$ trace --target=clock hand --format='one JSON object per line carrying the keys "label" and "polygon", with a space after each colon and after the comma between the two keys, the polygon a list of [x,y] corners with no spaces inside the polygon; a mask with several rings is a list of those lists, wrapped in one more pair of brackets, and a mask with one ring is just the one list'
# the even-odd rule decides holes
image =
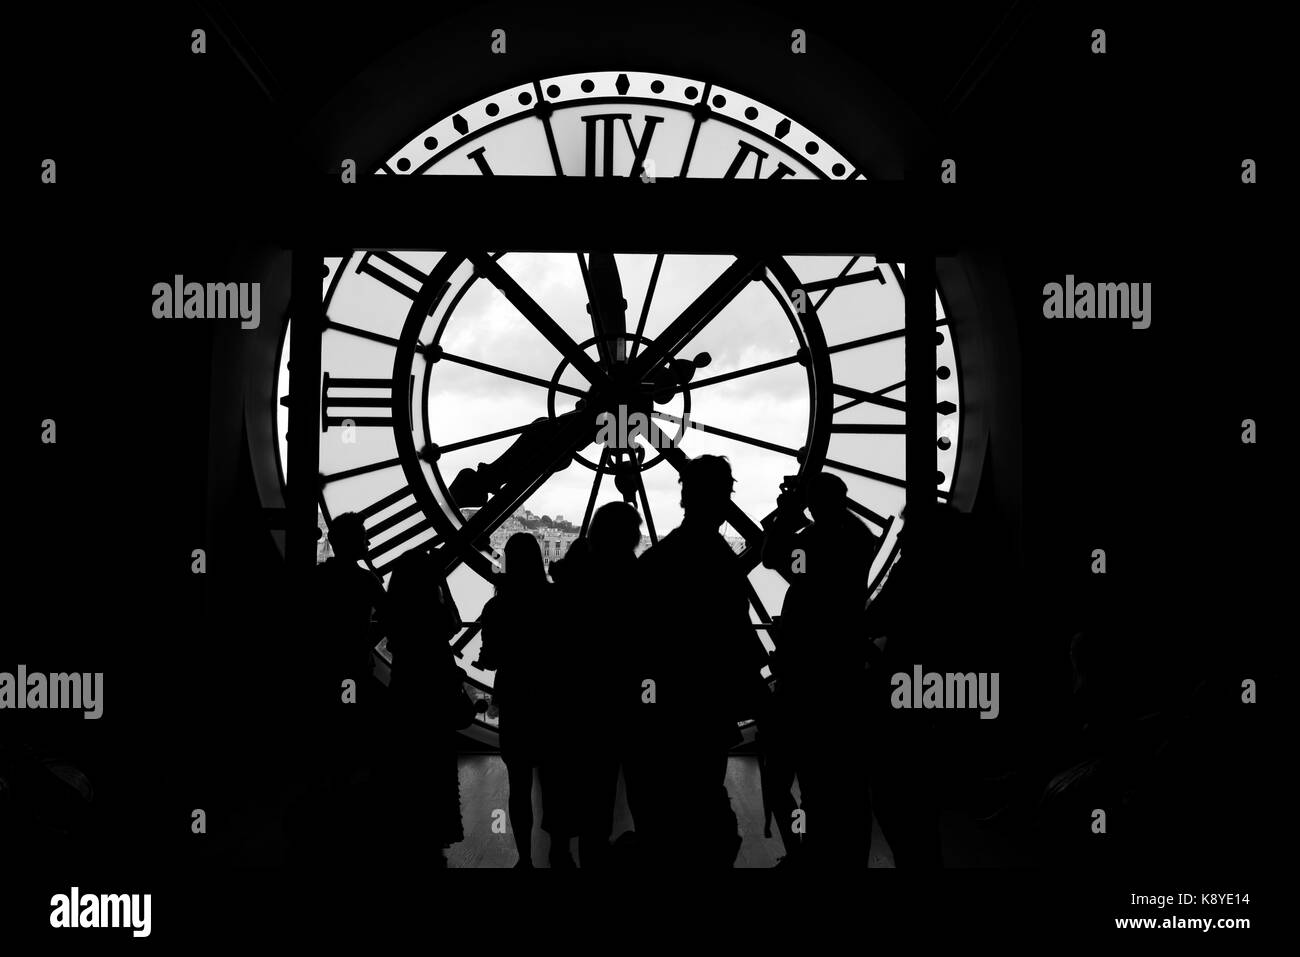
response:
{"label": "clock hand", "polygon": [[674,357],[682,349],[729,303],[733,300],[762,265],[761,257],[741,256],[704,290],[666,329],[641,351],[631,365],[630,373],[635,381],[643,381],[667,359]]}
{"label": "clock hand", "polygon": [[516,309],[567,359],[574,368],[590,382],[595,392],[599,392],[608,386],[608,376],[598,363],[589,357],[545,310],[486,252],[470,252],[465,255],[479,273],[491,282]]}
{"label": "clock hand", "polygon": [[583,268],[589,299],[587,310],[590,316],[600,355],[606,368],[612,369],[615,363],[625,362],[627,354],[626,303],[615,257],[612,253],[590,253],[588,265]]}
{"label": "clock hand", "polygon": [[[524,448],[520,448],[508,464],[510,469],[490,469],[486,480],[480,479],[476,490],[487,500],[454,535],[448,537],[433,554],[445,572],[455,567],[463,552],[476,546],[556,471],[569,461],[572,455],[591,443],[596,430],[595,421],[596,412],[584,410],[565,414],[551,421],[548,428],[538,430]],[[496,483],[505,475],[502,485]]]}
{"label": "clock hand", "polygon": [[[508,479],[544,451],[562,434],[566,419],[581,413],[576,411],[551,419],[543,416],[524,427],[518,437],[503,453],[490,463],[479,463],[476,469],[463,468],[448,487],[457,507],[483,507],[490,495],[496,494]],[[570,459],[561,459],[545,472],[545,478],[567,467]]]}

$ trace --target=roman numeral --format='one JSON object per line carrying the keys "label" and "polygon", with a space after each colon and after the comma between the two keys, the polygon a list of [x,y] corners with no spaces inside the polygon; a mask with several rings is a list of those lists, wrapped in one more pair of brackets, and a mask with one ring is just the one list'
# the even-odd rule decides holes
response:
{"label": "roman numeral", "polygon": [[[410,518],[419,515],[419,520],[404,530],[371,547],[367,556],[377,574],[384,575],[401,553],[391,556],[387,562],[379,563],[378,559],[410,541],[431,528],[432,520],[422,512],[409,486],[404,486],[357,512],[365,526],[368,536],[372,539],[394,528]],[[398,505],[402,506],[384,518],[377,521],[372,521],[377,514]],[[432,545],[437,542],[437,537],[425,544]]]}
{"label": "roman numeral", "polygon": [[[342,426],[346,421],[355,426],[391,426],[393,422],[392,380],[384,378],[347,378],[333,377],[326,371],[323,375],[321,403],[322,432],[326,432],[330,426]],[[340,409],[386,409],[387,415],[365,415],[343,414],[330,411]],[[339,395],[337,390],[381,390],[388,394],[357,396]],[[412,375],[410,388],[414,389],[414,376]]]}
{"label": "roman numeral", "polygon": [[[763,162],[768,157],[768,153],[744,141],[739,141],[737,153],[723,178],[737,178],[750,155],[755,156],[753,179],[761,178]],[[777,168],[766,178],[773,179],[783,178],[792,174],[794,170],[778,160]]]}
{"label": "roman numeral", "polygon": [[478,168],[479,172],[483,175],[490,176],[494,174],[485,157],[486,147],[481,147],[467,154],[468,158],[472,159]]}
{"label": "roman numeral", "polygon": [[[409,263],[386,251],[369,251],[364,254],[356,268],[356,272],[370,276],[388,287],[412,300],[416,298],[423,285],[428,279],[428,275],[417,269]],[[380,262],[415,281],[414,288],[394,275],[379,268]]]}
{"label": "roman numeral", "polygon": [[[640,141],[634,135],[631,123],[631,114],[622,113],[618,114],[594,114],[581,117],[586,126],[586,176],[614,176],[614,148],[615,138],[614,123],[620,121],[634,153],[630,176],[641,175],[656,126],[665,118],[656,116],[645,116]],[[598,166],[597,159],[598,140],[601,140],[603,164]],[[599,131],[598,124],[603,125],[603,134]]]}
{"label": "roman numeral", "polygon": [[805,283],[802,288],[807,292],[832,289],[842,286],[871,281],[879,282],[883,285],[885,281],[881,268],[877,265],[871,269],[860,273],[844,273],[834,278]]}
{"label": "roman numeral", "polygon": [[882,393],[871,393],[834,382],[831,389],[834,393],[857,401],[840,407],[839,411],[859,402],[864,402],[882,407],[905,412],[906,406],[905,401],[889,398]]}

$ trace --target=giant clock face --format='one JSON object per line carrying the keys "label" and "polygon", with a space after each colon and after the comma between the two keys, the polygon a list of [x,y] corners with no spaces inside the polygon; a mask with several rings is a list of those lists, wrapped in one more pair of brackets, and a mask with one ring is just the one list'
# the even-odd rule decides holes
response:
{"label": "giant clock face", "polygon": [[[559,556],[604,501],[629,500],[641,511],[647,545],[681,521],[675,454],[726,454],[736,477],[735,507],[723,531],[749,570],[755,638],[771,648],[765,627],[780,609],[787,581],[758,563],[762,520],[773,512],[783,477],[831,471],[847,483],[853,508],[882,540],[871,574],[873,594],[897,557],[905,493],[905,435],[912,427],[932,431],[938,447],[937,496],[948,498],[958,466],[962,407],[958,357],[937,290],[936,362],[912,375],[935,375],[939,404],[934,421],[907,422],[902,268],[866,255],[742,259],[728,256],[511,252],[370,252],[328,259],[322,285],[327,324],[322,336],[321,505],[325,518],[358,511],[371,533],[370,567],[383,576],[408,548],[436,548],[466,626],[454,645],[470,678],[489,689],[493,676],[477,669],[478,623],[505,536],[525,528],[540,537],[547,561]],[[833,145],[789,116],[716,84],[660,74],[594,73],[541,79],[469,105],[399,144],[375,174],[472,174],[546,177],[560,175],[859,178],[862,174]],[[591,417],[642,411],[649,426],[601,444]],[[474,469],[491,481],[465,484],[462,474]],[[282,361],[280,394],[289,392]]]}

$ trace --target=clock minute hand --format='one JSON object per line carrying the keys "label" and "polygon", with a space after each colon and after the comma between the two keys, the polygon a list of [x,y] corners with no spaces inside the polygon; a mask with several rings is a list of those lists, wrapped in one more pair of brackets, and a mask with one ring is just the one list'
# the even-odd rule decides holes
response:
{"label": "clock minute hand", "polygon": [[626,301],[624,297],[617,263],[614,254],[592,252],[588,258],[588,264],[585,270],[589,299],[588,309],[601,358],[607,368],[613,368],[614,364],[626,361],[627,354]]}
{"label": "clock minute hand", "polygon": [[486,253],[474,251],[465,254],[477,272],[494,285],[502,294],[571,364],[576,371],[587,379],[595,391],[599,392],[607,386],[608,378],[604,370],[580,348],[563,329],[501,266]]}

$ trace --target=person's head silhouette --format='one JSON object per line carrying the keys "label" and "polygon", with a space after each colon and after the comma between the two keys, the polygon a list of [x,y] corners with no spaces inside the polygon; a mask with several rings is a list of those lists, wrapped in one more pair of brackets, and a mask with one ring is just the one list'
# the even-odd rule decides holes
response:
{"label": "person's head silhouette", "polygon": [[842,479],[832,473],[820,472],[813,477],[808,490],[808,505],[814,521],[832,521],[843,515],[847,508],[847,486]]}
{"label": "person's head silhouette", "polygon": [[364,526],[364,519],[356,513],[348,512],[335,517],[330,526],[329,543],[334,553],[341,561],[354,562],[364,557],[369,545],[368,535]]}
{"label": "person's head silhouette", "polygon": [[504,580],[512,586],[525,586],[546,582],[545,564],[539,543],[534,536],[526,532],[519,532],[514,534],[507,540],[504,551]]}
{"label": "person's head silhouette", "polygon": [[436,604],[439,599],[438,588],[440,576],[430,555],[421,548],[414,548],[405,553],[394,563],[387,590],[390,609],[400,608],[404,611],[409,611],[430,603]]}
{"label": "person's head silhouette", "polygon": [[598,559],[631,557],[641,540],[641,518],[635,508],[624,502],[609,502],[597,510],[592,519],[588,536],[592,553]]}
{"label": "person's head silhouette", "polygon": [[679,477],[682,492],[681,503],[687,523],[715,530],[725,521],[734,483],[729,462],[724,456],[702,455],[684,462]]}

